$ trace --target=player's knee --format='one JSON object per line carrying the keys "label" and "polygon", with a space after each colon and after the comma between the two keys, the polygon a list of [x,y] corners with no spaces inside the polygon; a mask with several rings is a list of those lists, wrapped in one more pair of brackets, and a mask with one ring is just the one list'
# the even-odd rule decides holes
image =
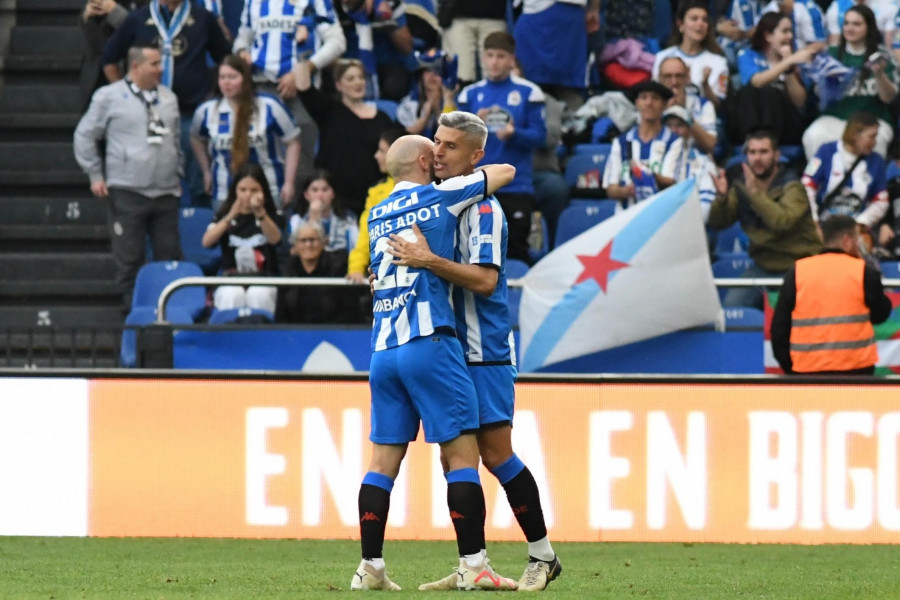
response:
{"label": "player's knee", "polygon": [[513,454],[509,427],[479,432],[478,437],[479,452],[481,456],[481,461],[489,471],[501,465],[509,459]]}
{"label": "player's knee", "polygon": [[401,464],[407,449],[407,445],[384,445],[376,444],[373,449],[373,453],[368,470],[371,472],[387,476],[395,480],[398,475]]}

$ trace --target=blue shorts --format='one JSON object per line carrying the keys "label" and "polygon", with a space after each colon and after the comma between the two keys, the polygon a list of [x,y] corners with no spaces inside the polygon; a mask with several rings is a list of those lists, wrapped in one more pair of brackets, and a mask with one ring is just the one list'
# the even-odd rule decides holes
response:
{"label": "blue shorts", "polygon": [[478,395],[480,426],[512,423],[514,411],[514,387],[518,369],[512,365],[477,365],[469,364],[468,369]]}
{"label": "blue shorts", "polygon": [[427,443],[440,443],[452,440],[467,432],[474,432],[478,427],[478,399],[463,358],[462,347],[454,335],[443,333],[437,333],[429,336],[417,338],[403,345],[373,353],[370,364],[371,416],[371,432],[369,438],[372,442],[382,444],[401,444],[415,440],[421,420]]}

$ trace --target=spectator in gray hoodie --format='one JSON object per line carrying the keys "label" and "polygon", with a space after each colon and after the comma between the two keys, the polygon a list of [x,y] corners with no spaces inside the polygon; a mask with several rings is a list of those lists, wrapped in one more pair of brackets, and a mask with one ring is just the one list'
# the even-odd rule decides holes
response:
{"label": "spectator in gray hoodie", "polygon": [[[135,45],[128,52],[128,74],[124,79],[102,87],[94,94],[89,108],[77,126],[74,136],[75,158],[89,178],[93,196],[108,200],[108,220],[113,255],[117,266],[117,282],[123,294],[125,310],[129,309],[136,274],[145,261],[145,238],[149,233],[155,260],[177,260],[181,258],[178,217],[182,155],[179,143],[180,126],[178,105],[175,93],[160,84],[161,55],[159,50],[148,45]],[[98,144],[105,142],[105,155],[101,154]]]}

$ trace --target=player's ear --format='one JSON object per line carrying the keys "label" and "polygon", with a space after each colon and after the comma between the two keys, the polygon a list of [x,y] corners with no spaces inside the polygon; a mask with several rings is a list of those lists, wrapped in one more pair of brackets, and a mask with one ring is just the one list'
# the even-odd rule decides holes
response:
{"label": "player's ear", "polygon": [[483,149],[478,149],[472,154],[471,161],[471,165],[474,167],[480,162],[483,157],[485,153]]}

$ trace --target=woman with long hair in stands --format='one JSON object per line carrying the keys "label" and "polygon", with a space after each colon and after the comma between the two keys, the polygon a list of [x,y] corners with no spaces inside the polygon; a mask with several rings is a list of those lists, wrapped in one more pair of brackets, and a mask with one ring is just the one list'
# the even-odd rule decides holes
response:
{"label": "woman with long hair in stands", "polygon": [[211,196],[214,209],[226,200],[232,175],[244,164],[251,163],[260,165],[269,183],[271,195],[280,199],[282,207],[294,200],[296,175],[300,154],[300,131],[287,107],[275,96],[256,92],[253,84],[251,67],[237,55],[225,56],[218,69],[217,97],[200,105],[194,115],[191,131],[191,145],[202,171],[206,190]]}
{"label": "woman with long hair in stands", "polygon": [[768,12],[761,17],[750,39],[750,47],[740,51],[737,60],[742,88],[737,93],[729,122],[737,135],[732,136],[735,143],[742,143],[748,131],[762,127],[776,131],[782,145],[799,145],[805,124],[803,111],[807,100],[806,86],[799,66],[810,62],[813,56],[824,48],[824,43],[811,44],[795,52],[793,48],[793,25],[790,17],[779,12]]}
{"label": "woman with long hair in stands", "polygon": [[327,171],[319,169],[306,181],[298,206],[297,213],[290,218],[290,230],[292,234],[298,230],[301,225],[308,223],[319,223],[325,234],[325,250],[330,251],[342,250],[347,252],[356,245],[359,232],[359,227],[356,215],[345,208],[342,201],[335,193],[333,179]]}
{"label": "woman with long hair in stands", "polygon": [[298,78],[298,87],[302,101],[320,128],[320,142],[315,166],[325,169],[332,174],[335,194],[345,202],[348,209],[357,214],[363,210],[368,188],[373,185],[382,177],[374,157],[381,133],[386,130],[396,128],[396,123],[373,104],[366,101],[366,84],[365,69],[361,61],[354,59],[339,59],[333,67],[333,77],[338,94],[336,98],[313,87],[308,79]]}
{"label": "woman with long hair in stands", "polygon": [[[209,248],[219,244],[222,250],[222,275],[275,276],[279,274],[277,246],[281,241],[284,219],[275,205],[266,177],[260,165],[246,163],[237,169],[233,175],[226,200],[218,210],[202,239],[203,246]],[[246,307],[263,309],[275,314],[277,291],[273,286],[235,286],[227,285],[216,288],[213,295],[215,306],[218,310]]]}
{"label": "woman with long hair in stands", "polygon": [[879,124],[875,151],[884,158],[894,133],[891,104],[898,94],[898,70],[891,53],[881,45],[882,36],[877,27],[876,18],[871,8],[862,4],[851,6],[845,13],[839,45],[829,48],[828,52],[845,66],[854,69],[840,95],[824,107],[823,114],[812,123],[803,134],[802,141],[807,158],[813,159],[820,146],[839,139],[849,117],[856,112],[865,111],[876,116]]}
{"label": "woman with long hair in stands", "polygon": [[729,71],[727,61],[722,50],[716,42],[713,29],[710,25],[708,2],[701,0],[686,0],[678,7],[672,39],[672,45],[660,51],[656,55],[652,71],[653,79],[657,79],[661,62],[671,56],[679,56],[690,69],[690,81],[697,89],[698,93],[714,103],[717,109],[726,97],[728,89]]}

